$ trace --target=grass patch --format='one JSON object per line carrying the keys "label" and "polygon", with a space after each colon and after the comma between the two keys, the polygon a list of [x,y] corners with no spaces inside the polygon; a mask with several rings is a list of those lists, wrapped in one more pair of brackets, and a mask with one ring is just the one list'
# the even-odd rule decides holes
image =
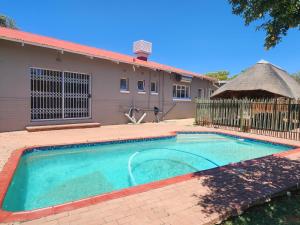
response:
{"label": "grass patch", "polygon": [[262,205],[256,206],[250,208],[241,215],[237,217],[234,217],[222,223],[222,225],[300,225],[300,191],[292,192],[292,195],[289,197],[285,195],[285,196],[275,198],[271,201]]}

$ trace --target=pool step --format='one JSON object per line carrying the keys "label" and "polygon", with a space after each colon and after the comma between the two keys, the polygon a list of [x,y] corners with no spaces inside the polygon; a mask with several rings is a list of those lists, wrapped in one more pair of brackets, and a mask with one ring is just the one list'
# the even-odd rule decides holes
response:
{"label": "pool step", "polygon": [[68,124],[56,125],[52,125],[34,126],[27,126],[25,129],[29,132],[46,131],[54,130],[71,129],[88,128],[100,127],[101,126],[100,123],[79,123],[77,124]]}

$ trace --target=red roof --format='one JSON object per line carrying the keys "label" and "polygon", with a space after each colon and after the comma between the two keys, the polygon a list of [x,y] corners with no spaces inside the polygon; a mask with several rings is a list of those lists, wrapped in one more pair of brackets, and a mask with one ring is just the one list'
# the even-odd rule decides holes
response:
{"label": "red roof", "polygon": [[34,34],[17,30],[0,27],[0,39],[3,39],[22,43],[32,45],[64,51],[93,57],[98,58],[110,60],[118,62],[126,63],[138,66],[141,66],[153,69],[163,70],[163,71],[179,73],[180,74],[193,76],[214,81],[212,78],[199,74],[165,65],[150,61],[144,61],[128,55],[113,52],[101,49],[95,48],[57,39]]}

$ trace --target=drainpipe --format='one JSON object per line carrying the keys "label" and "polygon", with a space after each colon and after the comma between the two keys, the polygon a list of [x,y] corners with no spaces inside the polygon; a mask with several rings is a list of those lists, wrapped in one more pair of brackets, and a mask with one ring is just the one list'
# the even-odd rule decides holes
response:
{"label": "drainpipe", "polygon": [[[136,69],[134,65],[133,66],[133,89],[135,86],[136,80],[136,76],[135,78],[136,74]],[[135,92],[136,94],[135,90],[133,90],[132,97],[132,107],[135,108],[136,107],[135,104]]]}
{"label": "drainpipe", "polygon": [[158,93],[159,93],[158,100],[158,108],[162,109],[161,108],[161,96],[162,92],[160,91],[162,91],[161,84],[162,83],[161,80],[161,75],[159,70],[158,72],[159,80],[158,78],[159,82],[159,86]]}
{"label": "drainpipe", "polygon": [[164,107],[165,101],[164,94],[164,85],[165,81],[164,83],[164,76],[165,78],[164,73],[162,73],[162,86],[163,88],[161,89],[162,91],[162,111],[164,114]]}
{"label": "drainpipe", "polygon": [[148,99],[147,108],[150,109],[150,104],[151,90],[151,71],[149,71],[149,75],[148,88]]}

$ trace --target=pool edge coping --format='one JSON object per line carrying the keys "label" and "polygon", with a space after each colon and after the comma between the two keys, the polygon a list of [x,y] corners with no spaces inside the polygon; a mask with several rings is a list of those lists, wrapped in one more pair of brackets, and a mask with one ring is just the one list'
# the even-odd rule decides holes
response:
{"label": "pool edge coping", "polygon": [[212,175],[217,172],[227,170],[234,166],[247,166],[247,164],[263,157],[247,160],[218,167],[193,173],[190,173],[153,182],[126,188],[106,193],[61,204],[44,208],[32,210],[16,212],[7,211],[2,208],[3,203],[8,189],[18,165],[20,158],[26,151],[37,148],[58,147],[77,145],[109,143],[118,143],[134,141],[138,141],[156,139],[170,138],[174,137],[178,134],[193,133],[211,133],[225,135],[233,137],[265,142],[278,145],[283,145],[293,147],[293,149],[282,152],[269,155],[267,156],[283,157],[300,152],[300,145],[291,145],[282,143],[279,141],[275,141],[265,140],[264,138],[250,137],[246,133],[242,133],[242,135],[238,135],[222,131],[170,131],[168,135],[152,136],[132,138],[125,138],[90,142],[67,144],[60,144],[48,146],[44,145],[38,146],[29,146],[14,150],[11,154],[0,173],[0,180],[3,181],[4,185],[0,187],[0,222],[13,222],[33,220],[39,218],[73,210],[102,202],[132,195],[167,186],[173,184],[194,179],[200,176],[208,175]]}

